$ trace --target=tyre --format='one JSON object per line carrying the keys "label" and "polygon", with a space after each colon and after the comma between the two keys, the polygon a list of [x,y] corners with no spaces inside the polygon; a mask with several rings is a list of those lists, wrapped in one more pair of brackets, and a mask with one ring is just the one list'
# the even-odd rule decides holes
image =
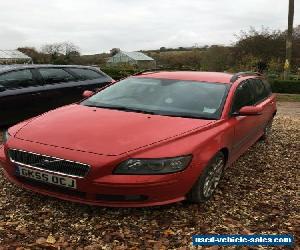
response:
{"label": "tyre", "polygon": [[190,191],[187,196],[187,201],[191,202],[196,203],[204,202],[210,199],[216,189],[217,185],[218,185],[223,174],[224,169],[226,161],[225,158],[224,154],[222,152],[218,152],[213,158],[210,162],[209,164],[204,170]]}
{"label": "tyre", "polygon": [[272,131],[272,127],[273,119],[271,119],[267,124],[264,129],[264,133],[261,138],[261,140],[266,141],[264,142],[268,142],[270,138]]}

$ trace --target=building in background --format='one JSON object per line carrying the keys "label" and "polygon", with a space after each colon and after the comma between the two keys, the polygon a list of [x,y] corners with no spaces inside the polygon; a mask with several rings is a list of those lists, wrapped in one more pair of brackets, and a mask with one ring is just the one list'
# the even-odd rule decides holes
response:
{"label": "building in background", "polygon": [[152,58],[148,56],[141,52],[130,52],[120,51],[109,59],[107,62],[108,67],[109,66],[117,66],[121,64],[121,65],[128,64],[138,68],[145,69],[155,68],[156,66],[156,61]]}
{"label": "building in background", "polygon": [[0,64],[25,64],[32,63],[32,58],[17,50],[0,50]]}

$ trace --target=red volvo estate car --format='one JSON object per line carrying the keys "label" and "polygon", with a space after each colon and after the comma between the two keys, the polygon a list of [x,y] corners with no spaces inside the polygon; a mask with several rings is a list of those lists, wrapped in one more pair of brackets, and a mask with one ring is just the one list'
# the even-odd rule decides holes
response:
{"label": "red volvo estate car", "polygon": [[276,112],[275,96],[271,92],[270,86],[261,75],[253,73],[241,73],[235,74],[208,72],[157,72],[141,73],[110,85],[97,93],[85,92],[86,99],[79,103],[62,107],[13,126],[4,133],[4,145],[0,147],[0,162],[8,179],[21,187],[43,194],[71,201],[97,205],[121,207],[134,207],[159,205],[186,200],[193,202],[203,202],[211,197],[219,182],[224,170],[260,138],[267,138],[271,130],[272,120]]}

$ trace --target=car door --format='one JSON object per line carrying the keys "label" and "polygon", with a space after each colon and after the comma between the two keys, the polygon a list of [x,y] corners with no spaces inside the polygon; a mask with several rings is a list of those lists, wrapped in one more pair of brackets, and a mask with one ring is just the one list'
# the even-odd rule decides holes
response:
{"label": "car door", "polygon": [[41,83],[35,77],[32,69],[22,69],[18,70],[15,70],[3,73],[0,76],[0,85],[4,86],[5,90],[0,93],[0,124],[10,124],[26,119],[35,115],[39,112],[40,108],[39,103],[39,92],[42,87]]}
{"label": "car door", "polygon": [[81,87],[81,92],[82,90],[81,95],[84,90],[96,91],[104,87],[112,82],[112,78],[109,77],[99,70],[98,70],[91,68],[70,67],[65,69],[72,74],[73,74],[80,80],[77,85]]}
{"label": "car door", "polygon": [[256,139],[260,123],[258,122],[259,118],[259,115],[247,116],[240,116],[238,113],[241,108],[245,106],[253,106],[255,103],[255,97],[252,86],[251,80],[245,80],[238,86],[235,92],[232,106],[231,111],[231,120],[234,127],[234,135],[232,147],[233,154],[239,155],[245,151]]}
{"label": "car door", "polygon": [[251,79],[252,85],[255,95],[256,99],[255,101],[255,105],[258,106],[262,107],[262,113],[259,117],[259,122],[261,125],[262,132],[268,122],[272,119],[274,111],[275,101],[275,97],[271,95],[271,88],[266,84],[268,83],[262,81],[262,79],[256,78],[255,79]]}
{"label": "car door", "polygon": [[82,99],[82,93],[86,90],[91,90],[95,91],[95,89],[100,88],[110,83],[112,79],[109,77],[97,71],[86,69],[81,70],[81,68],[75,67],[44,67],[37,70],[44,82],[48,92],[47,93],[48,99],[47,103],[51,105],[50,109],[55,108],[76,102]]}
{"label": "car door", "polygon": [[68,104],[72,103],[80,99],[78,95],[80,91],[80,98],[82,94],[81,90],[78,90],[76,85],[78,81],[76,77],[60,67],[43,67],[38,69],[38,73],[44,82],[45,90],[47,90],[47,96],[45,101],[49,104],[48,109],[52,109]]}

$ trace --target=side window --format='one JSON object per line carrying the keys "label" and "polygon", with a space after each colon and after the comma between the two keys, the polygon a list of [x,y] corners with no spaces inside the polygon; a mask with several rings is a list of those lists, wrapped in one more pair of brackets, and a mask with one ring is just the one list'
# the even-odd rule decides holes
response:
{"label": "side window", "polygon": [[252,90],[251,92],[251,88],[250,81],[248,80],[244,82],[236,89],[236,90],[233,103],[231,112],[234,113],[234,112],[238,112],[242,107],[246,106],[250,106],[254,104],[254,96]]}
{"label": "side window", "polygon": [[80,77],[83,80],[91,80],[104,77],[104,75],[103,75],[99,72],[89,69],[77,68],[76,68],[70,68],[70,70]]}
{"label": "side window", "polygon": [[266,95],[267,96],[271,95],[272,93],[271,85],[270,84],[267,80],[263,79],[262,81],[265,87]]}
{"label": "side window", "polygon": [[0,85],[2,85],[6,88],[9,89],[22,88],[29,87],[35,85],[35,83],[31,72],[29,69],[26,69],[22,70],[14,71],[6,73],[0,75]]}
{"label": "side window", "polygon": [[71,81],[76,80],[73,76],[64,70],[60,68],[42,68],[38,69],[45,82],[45,84],[53,84],[58,83],[67,82]]}
{"label": "side window", "polygon": [[264,85],[261,80],[257,79],[252,79],[251,80],[250,79],[252,86],[255,96],[255,103],[257,103],[261,101],[267,97],[266,92],[265,86]]}

